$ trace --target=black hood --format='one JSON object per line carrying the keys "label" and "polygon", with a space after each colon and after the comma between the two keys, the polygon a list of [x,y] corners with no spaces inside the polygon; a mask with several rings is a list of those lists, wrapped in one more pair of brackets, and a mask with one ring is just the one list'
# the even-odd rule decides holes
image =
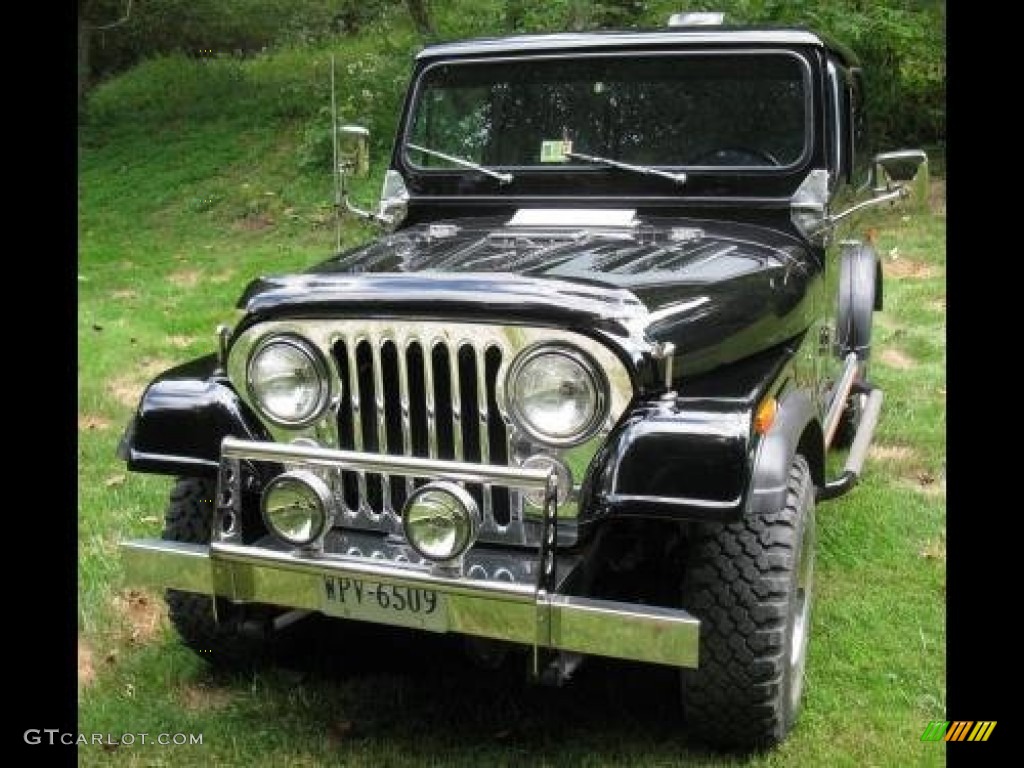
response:
{"label": "black hood", "polygon": [[257,279],[246,291],[239,305],[252,316],[381,313],[533,322],[604,331],[619,337],[674,342],[685,369],[692,373],[735,360],[787,340],[806,329],[810,321],[808,282],[817,271],[804,246],[788,235],[763,227],[686,219],[648,219],[632,227],[511,227],[507,218],[472,218],[410,227],[344,253],[300,275]]}

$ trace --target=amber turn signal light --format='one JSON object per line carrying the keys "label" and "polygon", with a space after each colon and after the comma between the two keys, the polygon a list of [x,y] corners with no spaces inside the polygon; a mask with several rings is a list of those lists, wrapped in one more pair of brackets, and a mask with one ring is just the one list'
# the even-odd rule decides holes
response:
{"label": "amber turn signal light", "polygon": [[777,400],[773,397],[767,397],[759,405],[754,418],[754,429],[758,434],[765,435],[769,431],[775,420],[778,409],[778,405]]}

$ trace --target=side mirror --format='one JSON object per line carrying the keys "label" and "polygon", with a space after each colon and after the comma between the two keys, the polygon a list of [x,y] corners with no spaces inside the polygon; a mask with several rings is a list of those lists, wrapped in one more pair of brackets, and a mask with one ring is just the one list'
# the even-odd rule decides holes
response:
{"label": "side mirror", "polygon": [[[337,165],[336,172],[336,201],[340,211],[344,209],[361,218],[394,228],[405,218],[409,196],[401,175],[393,170],[388,170],[384,180],[383,193],[376,213],[356,206],[349,200],[348,179],[366,179],[369,175],[369,130],[361,126],[346,125],[337,128],[335,134],[336,141],[335,148]],[[338,244],[340,248],[340,228]]]}
{"label": "side mirror", "polygon": [[338,128],[337,159],[341,190],[343,194],[347,192],[347,178],[364,179],[369,175],[369,131],[366,127],[346,125]]}
{"label": "side mirror", "polygon": [[871,172],[871,185],[873,194],[877,197],[897,191],[911,198],[911,205],[916,209],[927,211],[929,191],[929,172],[927,155],[921,150],[903,150],[879,154],[873,160]]}
{"label": "side mirror", "polygon": [[[929,176],[927,155],[922,150],[903,150],[879,154],[874,157],[870,171],[869,182],[873,196],[828,217],[828,223],[832,225],[858,212],[887,203],[892,204],[909,197],[911,210],[926,214],[930,212],[929,203]],[[798,208],[800,203],[795,195],[793,207]],[[819,192],[818,196],[824,198],[824,192]],[[813,177],[808,175],[807,184]]]}

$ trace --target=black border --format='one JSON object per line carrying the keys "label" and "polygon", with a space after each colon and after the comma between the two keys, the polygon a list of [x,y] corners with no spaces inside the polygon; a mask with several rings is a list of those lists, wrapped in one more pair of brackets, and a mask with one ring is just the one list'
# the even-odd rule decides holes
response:
{"label": "black border", "polygon": [[77,224],[77,14],[69,3],[31,7],[39,16],[22,14],[23,7],[8,8],[8,28],[28,35],[22,45],[8,47],[6,93],[8,103],[6,127],[19,133],[6,141],[5,178],[9,195],[4,264],[9,355],[4,378],[8,454],[4,513],[9,534],[4,540],[6,637],[14,643],[7,660],[6,690],[13,717],[5,718],[9,736],[4,746],[42,764],[76,764],[76,748],[52,746],[27,744],[24,733],[30,729],[54,729],[77,734]]}
{"label": "black border", "polygon": [[[1016,417],[1021,405],[1016,379],[1004,365],[1018,357],[1020,286],[1024,285],[1016,243],[1020,241],[1018,206],[1012,179],[1021,171],[1018,154],[1022,139],[1013,122],[999,114],[1017,99],[997,86],[998,78],[1017,63],[999,58],[1000,52],[1015,50],[1015,41],[999,38],[991,24],[985,24],[985,55],[979,57],[969,8],[958,17],[950,3],[946,5],[947,86],[947,406],[947,720],[997,721],[987,743],[967,742],[945,744],[949,766],[983,765],[1011,739],[1021,719],[1013,715],[1006,694],[1017,694],[1019,671],[1012,653],[1019,647],[1016,625],[1019,553],[1024,532],[1019,525],[1021,462]],[[993,84],[981,95],[970,93],[981,84]],[[1011,184],[992,184],[1000,176]]]}

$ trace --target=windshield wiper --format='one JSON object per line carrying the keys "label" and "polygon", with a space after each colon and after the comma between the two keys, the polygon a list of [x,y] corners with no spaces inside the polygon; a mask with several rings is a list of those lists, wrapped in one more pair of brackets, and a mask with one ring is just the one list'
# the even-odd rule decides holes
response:
{"label": "windshield wiper", "polygon": [[410,143],[406,143],[407,147],[425,154],[430,155],[445,160],[454,164],[478,171],[486,175],[496,179],[502,184],[507,184],[513,182],[513,175],[506,173],[502,173],[491,170],[474,162],[450,155],[442,152]]}
{"label": "windshield wiper", "polygon": [[562,153],[567,157],[581,160],[588,163],[605,165],[626,171],[665,178],[681,185],[687,181],[687,175],[683,173],[674,173],[660,170],[646,166],[634,165],[611,159],[572,151]]}

